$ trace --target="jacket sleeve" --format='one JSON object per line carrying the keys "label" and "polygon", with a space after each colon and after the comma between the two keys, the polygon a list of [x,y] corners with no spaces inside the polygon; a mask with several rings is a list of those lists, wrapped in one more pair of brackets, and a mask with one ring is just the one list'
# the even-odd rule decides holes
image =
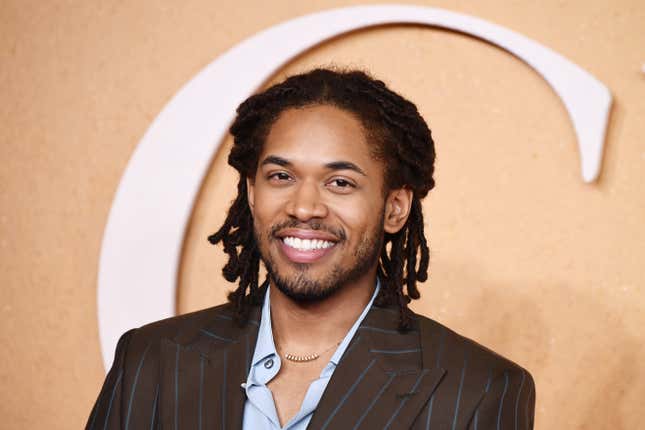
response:
{"label": "jacket sleeve", "polygon": [[113,365],[107,375],[105,381],[90,415],[85,430],[149,429],[158,426],[159,376],[159,335],[153,330],[140,328],[130,330],[122,335],[117,344]]}
{"label": "jacket sleeve", "polygon": [[486,386],[484,395],[470,421],[468,430],[532,430],[534,426],[534,413],[536,393],[534,381],[529,372],[519,366],[504,370]]}
{"label": "jacket sleeve", "polygon": [[122,428],[122,412],[124,384],[124,375],[126,372],[126,355],[128,346],[135,331],[134,329],[123,334],[118,341],[112,366],[105,379],[104,383],[88,419],[85,430],[105,429],[116,430]]}

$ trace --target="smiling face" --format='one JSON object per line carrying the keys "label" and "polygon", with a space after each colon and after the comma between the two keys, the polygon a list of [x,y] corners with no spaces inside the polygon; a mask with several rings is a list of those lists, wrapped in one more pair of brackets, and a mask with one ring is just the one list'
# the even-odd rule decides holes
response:
{"label": "smiling face", "polygon": [[373,285],[384,232],[396,232],[404,225],[409,208],[410,193],[404,190],[394,190],[384,195],[384,163],[373,158],[361,123],[351,114],[336,107],[325,105],[315,105],[303,108],[286,110],[278,118],[269,131],[259,158],[255,177],[247,180],[248,200],[253,216],[255,235],[262,258],[270,274],[273,284],[293,300],[308,301],[324,299],[345,285],[353,283]]}

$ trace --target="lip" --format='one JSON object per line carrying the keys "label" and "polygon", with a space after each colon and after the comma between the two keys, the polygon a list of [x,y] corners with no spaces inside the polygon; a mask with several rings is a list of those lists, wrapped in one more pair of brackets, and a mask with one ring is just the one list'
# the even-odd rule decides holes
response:
{"label": "lip", "polygon": [[[333,251],[340,240],[338,237],[328,232],[319,230],[292,228],[286,228],[279,231],[276,236],[279,240],[279,246],[282,253],[288,260],[294,263],[309,264],[315,263],[323,258]],[[328,248],[314,249],[305,251],[294,248],[285,244],[283,240],[286,237],[293,237],[301,239],[318,240],[325,240],[334,244]]]}
{"label": "lip", "polygon": [[[316,249],[304,251],[293,248],[285,244],[283,240],[279,240],[279,246],[283,254],[285,255],[287,259],[294,263],[298,263],[311,264],[323,258],[333,251],[336,247],[336,243],[328,248]],[[322,239],[319,237],[312,237],[292,236],[309,239]]]}
{"label": "lip", "polygon": [[[335,243],[339,242],[339,238],[332,234],[324,231],[307,229],[288,228],[279,231],[275,236],[281,239],[288,237],[294,237],[302,239],[319,240],[323,240]],[[330,249],[334,247],[328,248]]]}

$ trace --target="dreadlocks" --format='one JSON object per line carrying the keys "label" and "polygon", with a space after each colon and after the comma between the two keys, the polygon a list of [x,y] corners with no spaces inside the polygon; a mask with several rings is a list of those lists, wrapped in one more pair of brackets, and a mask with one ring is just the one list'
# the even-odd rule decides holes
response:
{"label": "dreadlocks", "polygon": [[395,234],[385,233],[377,270],[382,286],[374,304],[378,306],[398,306],[400,313],[399,329],[405,330],[411,327],[411,312],[408,308],[409,300],[420,298],[417,281],[424,282],[428,277],[429,250],[425,236],[421,201],[434,186],[433,178],[435,153],[431,132],[414,104],[387,88],[382,81],[374,79],[362,71],[341,71],[319,68],[303,74],[291,76],[284,81],[248,98],[237,109],[237,116],[230,129],[234,143],[227,162],[239,172],[238,193],[221,228],[207,239],[213,244],[222,243],[229,260],[223,269],[224,278],[232,283],[239,279],[238,287],[227,296],[235,308],[235,320],[242,325],[247,322],[250,306],[262,303],[259,284],[260,253],[254,237],[252,216],[248,205],[246,179],[255,177],[259,155],[268,132],[281,113],[288,109],[316,105],[329,105],[345,110],[358,118],[372,147],[372,156],[386,163],[384,195],[390,190],[405,187],[413,191],[413,199],[409,216],[403,228]]}

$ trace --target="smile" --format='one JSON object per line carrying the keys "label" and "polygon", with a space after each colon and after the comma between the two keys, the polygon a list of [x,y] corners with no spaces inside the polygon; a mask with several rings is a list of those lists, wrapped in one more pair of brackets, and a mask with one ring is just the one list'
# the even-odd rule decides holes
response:
{"label": "smile", "polygon": [[318,239],[302,239],[297,237],[287,236],[282,239],[283,243],[289,247],[301,251],[311,251],[325,249],[332,247],[334,243],[330,241]]}
{"label": "smile", "polygon": [[312,264],[322,259],[335,249],[337,242],[320,238],[308,238],[298,237],[291,235],[286,235],[280,238],[279,242],[282,253],[287,259],[293,263],[304,264]]}

